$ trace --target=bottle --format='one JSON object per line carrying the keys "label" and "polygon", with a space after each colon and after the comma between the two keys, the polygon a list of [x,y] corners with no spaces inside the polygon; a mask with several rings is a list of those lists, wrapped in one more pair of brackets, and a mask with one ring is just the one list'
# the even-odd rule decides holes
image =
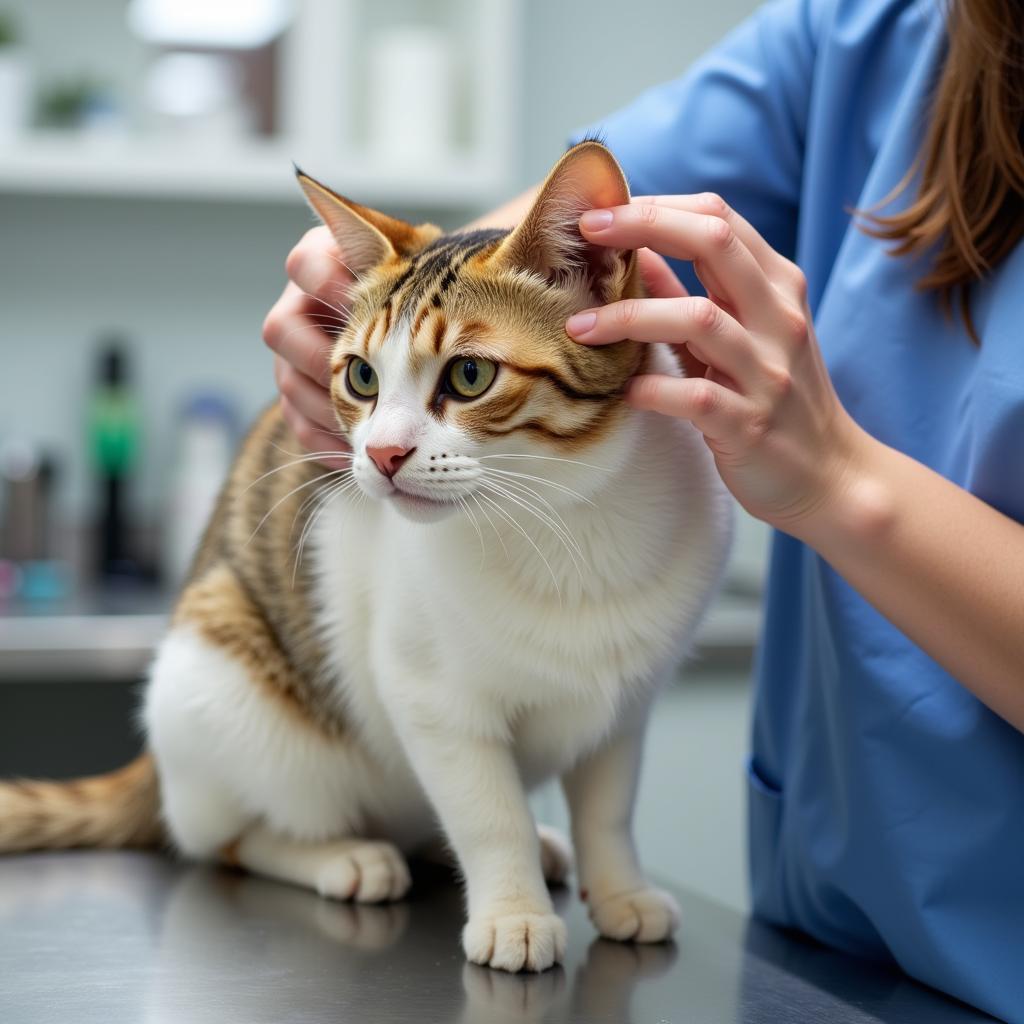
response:
{"label": "bottle", "polygon": [[51,456],[27,442],[10,440],[0,450],[0,602],[16,597],[32,603],[53,602],[66,596],[71,585],[68,565],[55,557],[52,523],[52,500],[57,472],[57,463]]}
{"label": "bottle", "polygon": [[171,476],[172,488],[168,502],[168,516],[165,523],[164,574],[167,582],[175,586],[184,579],[231,465],[236,436],[236,419],[231,403],[220,395],[199,393],[191,397],[183,408],[177,445],[176,463]]}
{"label": "bottle", "polygon": [[128,525],[128,491],[130,476],[138,457],[140,432],[138,409],[129,384],[129,365],[123,342],[116,338],[108,338],[98,360],[96,389],[90,402],[88,435],[97,488],[98,518],[96,538],[96,570],[101,581],[134,580],[142,575],[137,560],[132,556]]}

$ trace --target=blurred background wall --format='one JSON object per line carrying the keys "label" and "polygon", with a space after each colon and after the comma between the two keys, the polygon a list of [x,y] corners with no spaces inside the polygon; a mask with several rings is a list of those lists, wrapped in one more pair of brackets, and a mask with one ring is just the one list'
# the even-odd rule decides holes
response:
{"label": "blurred background wall", "polygon": [[[350,195],[403,216],[456,226],[544,175],[572,130],[626,103],[644,87],[677,75],[753,8],[753,0],[721,0],[717,3],[596,0],[305,0],[294,5],[257,2],[269,37],[243,54],[223,42],[181,44],[179,27],[158,31],[168,5],[152,0],[149,23],[136,11],[130,28],[124,0],[0,0],[0,94],[6,57],[26,89],[25,124],[0,109],[0,451],[29,444],[55,460],[52,508],[57,554],[94,519],[100,499],[87,426],[104,339],[120,338],[139,424],[141,453],[127,484],[131,522],[158,552],[182,436],[181,409],[199,393],[218,396],[244,421],[273,396],[270,357],[259,338],[262,319],[284,284],[283,259],[312,221],[290,179],[290,158]],[[747,522],[741,531],[731,602],[708,637],[702,662],[667,700],[656,721],[641,814],[641,838],[658,870],[737,906],[744,906],[741,765],[747,730],[747,668],[756,625],[756,587],[763,555],[764,532]],[[8,600],[6,628],[0,598],[0,770],[75,771],[84,763],[62,740],[66,763],[58,764],[45,719],[78,700],[97,708],[89,689],[44,689],[53,670],[35,670],[28,647],[52,647],[51,633],[27,642],[27,618],[92,615],[82,572],[48,606]],[[374,90],[374,77],[395,63],[433,78],[433,96],[452,100],[443,146],[420,163],[401,147],[422,126],[393,104],[414,98],[424,79],[400,82],[398,99]],[[120,757],[121,747],[93,723],[95,749]],[[140,604],[158,618],[169,599],[160,587]],[[163,60],[182,51],[210,59],[190,65]],[[202,79],[192,112],[174,107]],[[106,686],[104,670],[96,669],[88,686]],[[107,672],[127,686],[132,669]],[[70,710],[61,722],[61,735],[73,733]],[[718,649],[726,651],[727,672],[715,667]],[[543,797],[549,817],[560,813],[553,798]],[[4,659],[4,636],[18,657]]]}

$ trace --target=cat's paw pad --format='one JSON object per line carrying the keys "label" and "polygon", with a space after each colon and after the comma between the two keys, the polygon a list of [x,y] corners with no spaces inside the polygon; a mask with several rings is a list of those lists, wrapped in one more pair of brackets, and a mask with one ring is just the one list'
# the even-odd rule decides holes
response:
{"label": "cat's paw pad", "polygon": [[563,834],[552,826],[538,825],[537,830],[540,843],[540,853],[543,876],[549,884],[560,885],[565,883],[573,868],[573,855],[571,845]]}
{"label": "cat's paw pad", "polygon": [[511,972],[526,970],[537,972],[545,970],[564,959],[567,935],[565,923],[554,913],[520,913],[493,915],[484,914],[472,916],[463,930],[463,945],[467,958],[472,962]]}
{"label": "cat's paw pad", "polygon": [[611,939],[648,943],[664,941],[674,933],[678,926],[680,918],[680,911],[675,899],[668,893],[652,887],[619,893],[590,903],[590,916],[601,935]]}
{"label": "cat's paw pad", "polygon": [[316,886],[319,893],[325,897],[362,903],[376,903],[401,899],[410,888],[411,880],[405,859],[395,846],[386,842],[367,841],[363,842],[339,844],[339,848],[325,856],[324,862],[317,873]]}

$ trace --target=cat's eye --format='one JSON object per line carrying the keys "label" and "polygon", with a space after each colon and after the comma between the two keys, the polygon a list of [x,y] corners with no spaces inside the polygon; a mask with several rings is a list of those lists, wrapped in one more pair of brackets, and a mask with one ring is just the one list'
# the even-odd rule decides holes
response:
{"label": "cat's eye", "polygon": [[348,364],[347,381],[350,391],[357,397],[361,399],[369,399],[377,396],[379,389],[379,381],[375,370],[366,361],[359,357],[353,357]]}
{"label": "cat's eye", "polygon": [[448,368],[446,382],[451,394],[457,397],[465,399],[477,398],[489,388],[497,373],[497,365],[489,359],[473,357],[455,359]]}

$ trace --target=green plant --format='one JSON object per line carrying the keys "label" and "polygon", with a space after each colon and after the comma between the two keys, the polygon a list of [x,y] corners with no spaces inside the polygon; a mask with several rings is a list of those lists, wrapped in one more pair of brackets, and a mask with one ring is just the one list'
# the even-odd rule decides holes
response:
{"label": "green plant", "polygon": [[18,39],[15,18],[11,15],[4,12],[0,12],[0,48],[17,45]]}
{"label": "green plant", "polygon": [[89,104],[102,90],[102,85],[95,79],[85,73],[76,77],[72,77],[50,83],[41,90],[38,101],[38,120],[42,127],[65,129],[73,128],[77,126]]}

